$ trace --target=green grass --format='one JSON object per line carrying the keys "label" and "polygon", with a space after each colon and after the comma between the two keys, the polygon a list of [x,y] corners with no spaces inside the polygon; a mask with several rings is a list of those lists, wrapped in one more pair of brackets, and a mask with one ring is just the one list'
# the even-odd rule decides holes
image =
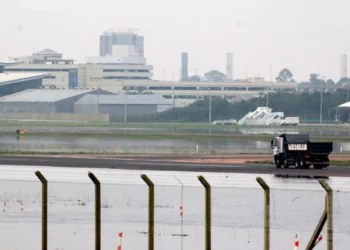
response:
{"label": "green grass", "polygon": [[[113,138],[117,139],[119,138],[139,140],[185,140],[189,141],[194,140],[207,140],[230,141],[262,141],[269,142],[276,135],[270,134],[217,134],[186,132],[182,133],[178,132],[151,132],[147,133],[137,132],[125,132],[121,131],[116,133],[101,133],[97,132],[85,133],[78,133],[70,132],[72,133],[56,132],[32,132],[34,133],[28,132],[19,136],[14,133],[8,132],[2,132],[0,135],[11,135],[18,136],[18,138],[29,138],[33,136],[40,137],[58,137],[81,138]],[[350,137],[334,136],[311,136],[311,140],[315,142],[325,141],[342,142],[346,141],[350,141]]]}
{"label": "green grass", "polygon": [[[61,133],[63,132],[55,133],[56,132],[48,133],[49,132],[39,133],[36,132],[32,133],[26,133],[23,135],[17,137],[20,138],[29,138],[34,136],[39,137],[58,137],[81,138],[113,138],[118,139],[125,138],[123,139],[146,140],[184,140],[188,141],[195,140],[205,140],[228,141],[262,141],[269,142],[276,135],[261,134],[263,135],[256,134],[252,135],[252,134],[237,135],[231,134],[210,134],[182,133],[135,133],[129,132],[107,133]],[[311,137],[312,141],[328,141],[339,142],[350,141],[350,137],[321,136],[315,137]],[[18,136],[14,133],[4,132],[0,134],[1,135],[11,135]]]}
{"label": "green grass", "polygon": [[309,125],[301,124],[297,127],[266,126],[253,126],[223,125],[214,125],[207,123],[197,123],[155,122],[154,123],[148,122],[131,122],[127,123],[121,122],[111,122],[107,123],[99,122],[74,122],[34,121],[16,121],[2,120],[0,123],[0,127],[9,126],[15,127],[20,126],[32,127],[30,126],[42,127],[46,126],[53,127],[96,127],[119,128],[151,128],[174,129],[210,129],[208,128],[225,129],[233,128],[242,129],[251,129],[249,128],[260,129],[268,128],[271,129],[284,129],[286,128],[296,130],[325,129],[330,130],[344,130],[344,127],[335,124],[313,125]]}

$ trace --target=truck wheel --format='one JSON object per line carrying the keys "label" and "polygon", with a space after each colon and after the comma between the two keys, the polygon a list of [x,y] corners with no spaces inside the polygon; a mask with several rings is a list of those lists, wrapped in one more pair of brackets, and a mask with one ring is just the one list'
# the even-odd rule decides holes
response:
{"label": "truck wheel", "polygon": [[289,168],[289,166],[286,159],[284,161],[284,168]]}
{"label": "truck wheel", "polygon": [[304,169],[308,169],[310,166],[311,165],[305,164],[305,160],[302,158],[300,161],[300,168]]}
{"label": "truck wheel", "polygon": [[281,168],[281,164],[278,158],[277,160],[276,158],[275,162],[276,168]]}

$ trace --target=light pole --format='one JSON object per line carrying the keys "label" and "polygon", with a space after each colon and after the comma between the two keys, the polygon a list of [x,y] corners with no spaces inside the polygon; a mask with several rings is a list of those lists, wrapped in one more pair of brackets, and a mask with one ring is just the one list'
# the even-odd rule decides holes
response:
{"label": "light pole", "polygon": [[124,82],[125,81],[119,80],[117,80],[121,82],[121,86],[122,88],[121,93],[123,93],[125,87],[125,94],[124,107],[124,123],[128,122],[127,121],[127,86],[126,88]]}
{"label": "light pole", "polygon": [[211,124],[211,90],[209,87],[209,124]]}
{"label": "light pole", "polygon": [[124,123],[128,122],[127,121],[127,89],[125,89],[125,97],[124,112]]}
{"label": "light pole", "polygon": [[268,100],[269,96],[269,92],[267,90],[266,95],[266,106],[268,109],[269,98]]}
{"label": "light pole", "polygon": [[319,123],[322,124],[322,118],[323,104],[323,91],[321,87],[320,100],[320,119]]}

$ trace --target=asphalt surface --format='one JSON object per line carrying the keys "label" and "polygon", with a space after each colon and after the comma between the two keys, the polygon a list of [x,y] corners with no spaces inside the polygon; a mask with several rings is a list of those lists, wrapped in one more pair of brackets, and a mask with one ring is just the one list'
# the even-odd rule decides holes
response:
{"label": "asphalt surface", "polygon": [[10,156],[4,155],[0,157],[0,165],[15,165],[42,166],[65,167],[88,168],[105,168],[131,170],[144,170],[167,171],[179,171],[231,173],[241,173],[264,174],[286,175],[312,177],[327,177],[331,176],[346,177],[350,177],[350,167],[333,167],[331,166],[325,169],[318,170],[313,168],[307,169],[297,169],[293,168],[285,169],[278,169],[269,164],[231,164],[220,163],[216,164],[210,163],[199,163],[173,162],[170,160],[151,158],[143,157],[142,159],[134,158],[108,158],[108,156],[105,158],[69,157],[61,156],[57,157],[47,156]]}

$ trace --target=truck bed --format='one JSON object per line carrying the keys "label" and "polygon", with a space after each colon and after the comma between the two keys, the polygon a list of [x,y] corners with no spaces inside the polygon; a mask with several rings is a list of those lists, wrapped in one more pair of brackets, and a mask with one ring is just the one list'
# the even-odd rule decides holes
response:
{"label": "truck bed", "polygon": [[313,154],[318,154],[316,153],[323,154],[328,154],[332,152],[333,150],[333,142],[309,142],[308,145],[308,151],[312,153]]}

